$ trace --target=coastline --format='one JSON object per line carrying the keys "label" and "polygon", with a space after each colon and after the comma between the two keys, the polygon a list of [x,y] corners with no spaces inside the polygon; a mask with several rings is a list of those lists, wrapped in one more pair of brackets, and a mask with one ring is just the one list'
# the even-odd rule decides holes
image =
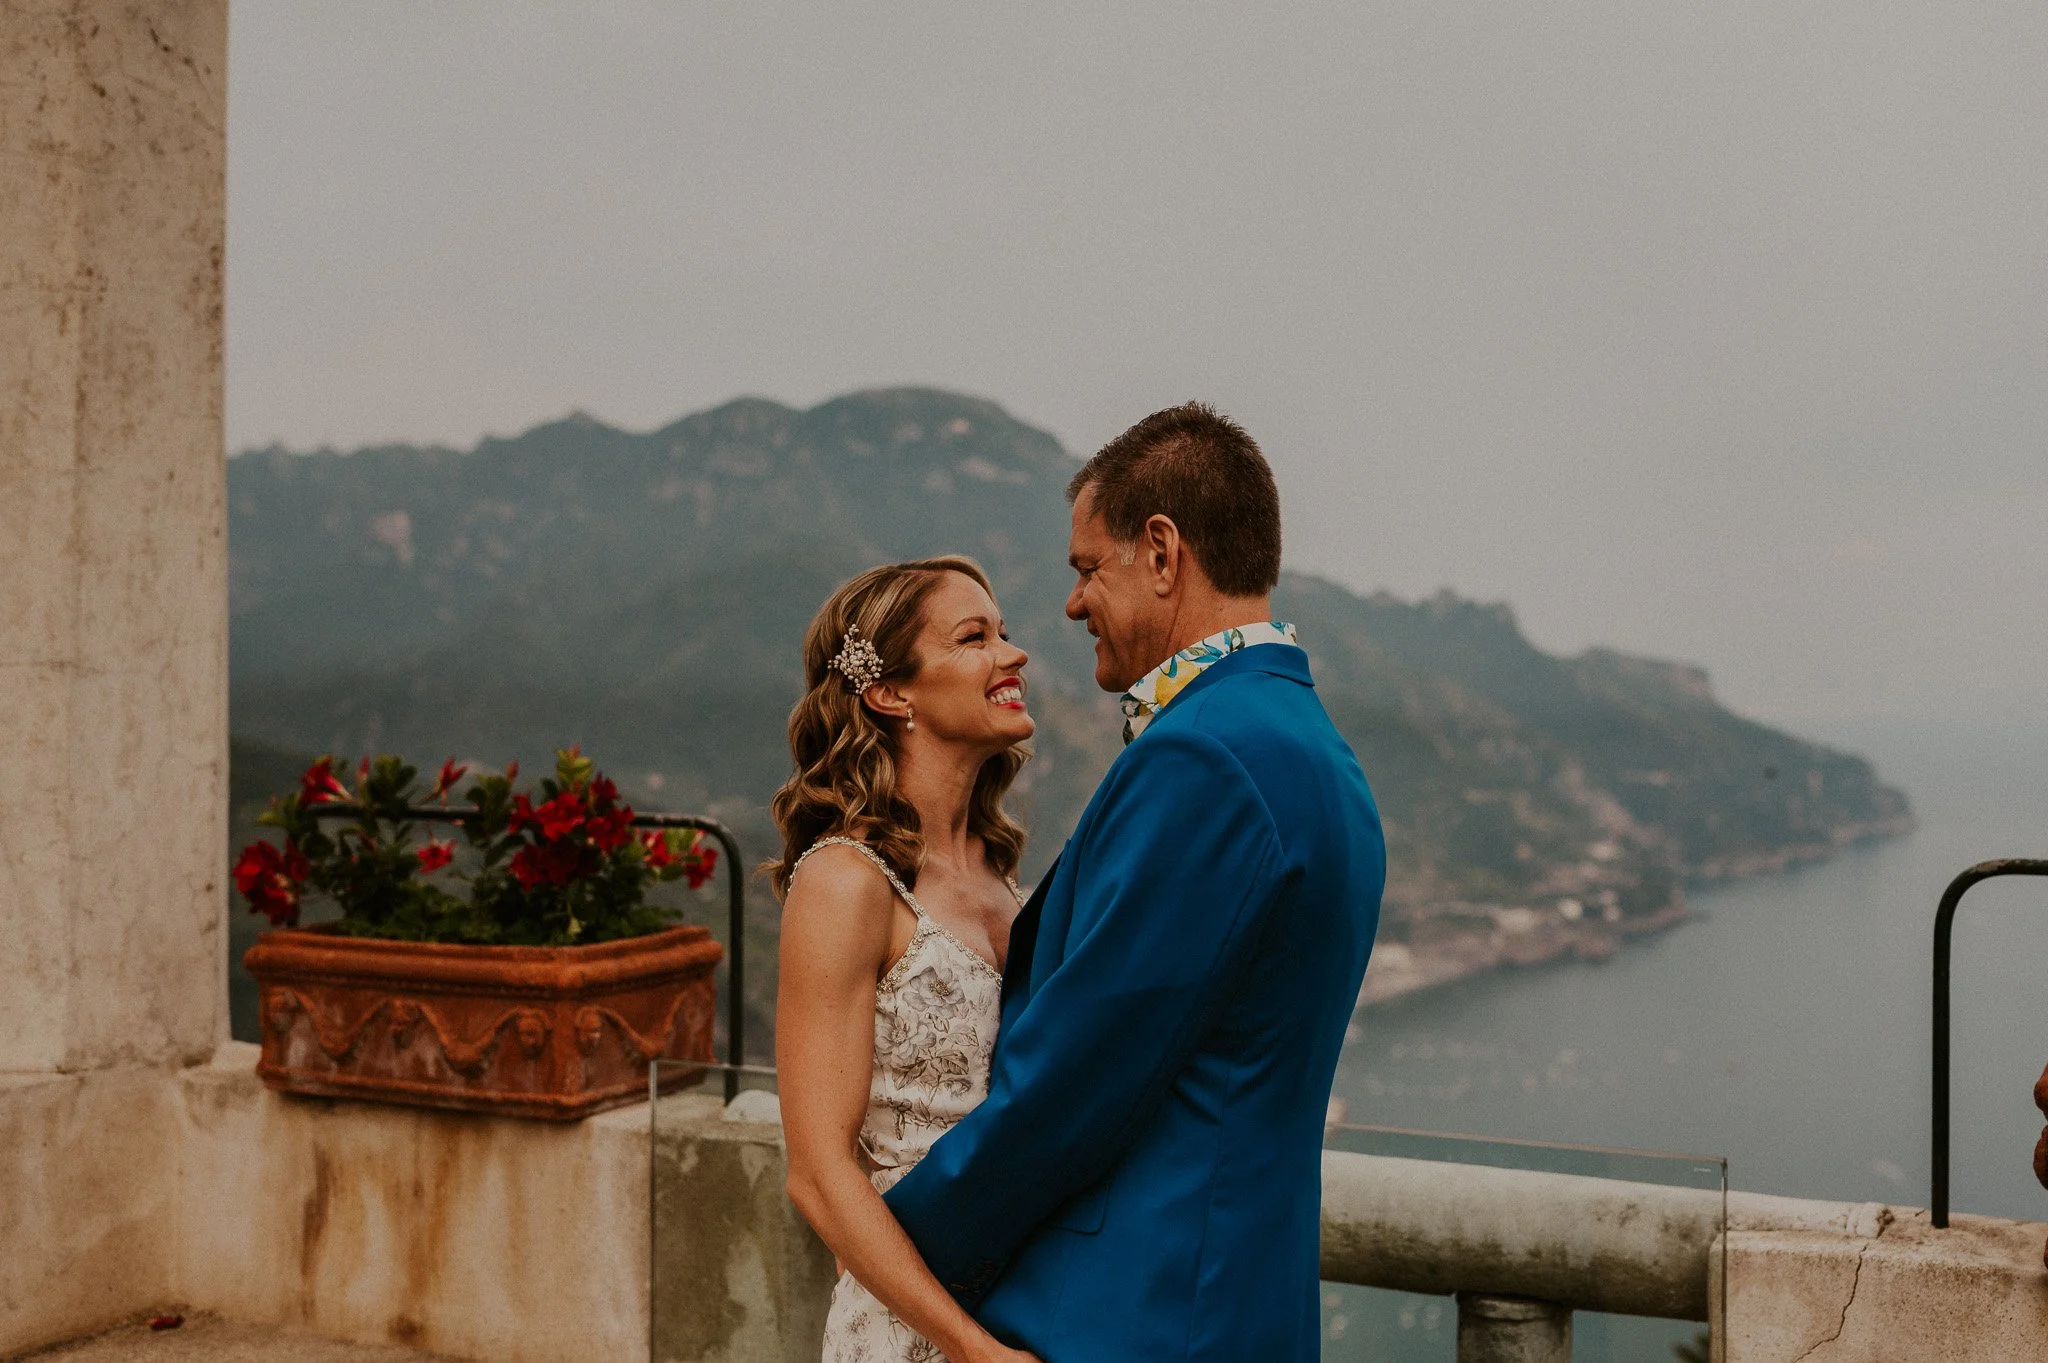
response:
{"label": "coastline", "polygon": [[1690,879],[1705,882],[1729,881],[1777,873],[1829,860],[1846,848],[1864,843],[1889,839],[1911,833],[1918,826],[1915,816],[1909,811],[1890,818],[1844,824],[1832,830],[1829,840],[1788,845],[1768,853],[1718,858],[1687,868],[1684,873]]}
{"label": "coastline", "polygon": [[[1568,918],[1555,908],[1485,905],[1446,905],[1408,923],[1410,940],[1377,943],[1356,1003],[1356,1010],[1380,1008],[1417,994],[1500,969],[1541,967],[1567,960],[1598,962],[1610,959],[1632,939],[1662,932],[1694,917],[1681,889],[1666,906],[1649,913],[1616,919]],[[1717,859],[1686,870],[1687,879],[1703,885],[1775,874],[1829,860],[1848,846],[1903,836],[1917,826],[1911,813],[1896,818],[1843,825],[1829,841],[1791,845],[1768,853]]]}
{"label": "coastline", "polygon": [[1375,947],[1357,1002],[1358,1010],[1381,1007],[1418,993],[1499,969],[1543,966],[1567,959],[1594,962],[1610,959],[1630,939],[1663,931],[1693,916],[1682,898],[1660,910],[1615,922],[1569,921],[1554,910],[1489,907],[1482,912],[1493,921],[1491,927],[1472,926],[1435,931],[1419,942],[1382,942]]}

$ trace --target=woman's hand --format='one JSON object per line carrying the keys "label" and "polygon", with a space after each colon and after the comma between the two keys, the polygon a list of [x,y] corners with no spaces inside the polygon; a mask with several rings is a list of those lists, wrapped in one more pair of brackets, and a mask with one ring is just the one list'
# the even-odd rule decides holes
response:
{"label": "woman's hand", "polygon": [[990,1337],[984,1336],[985,1342],[961,1358],[957,1363],[1043,1363],[1037,1356],[1027,1351],[1011,1348]]}

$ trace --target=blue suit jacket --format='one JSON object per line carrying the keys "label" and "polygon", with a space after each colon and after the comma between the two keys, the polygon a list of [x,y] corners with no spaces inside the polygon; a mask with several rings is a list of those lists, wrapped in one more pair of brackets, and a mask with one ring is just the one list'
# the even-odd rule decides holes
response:
{"label": "blue suit jacket", "polygon": [[1216,1363],[1314,1363],[1319,1354],[1320,1148],[1332,1078],[1374,937],[1386,863],[1380,821],[1363,772],[1317,700],[1302,650],[1263,644],[1226,656],[1189,684],[1117,759],[1013,932],[991,1091],[886,1197],[933,1271],[998,1337],[1054,1363],[1212,1360]]}

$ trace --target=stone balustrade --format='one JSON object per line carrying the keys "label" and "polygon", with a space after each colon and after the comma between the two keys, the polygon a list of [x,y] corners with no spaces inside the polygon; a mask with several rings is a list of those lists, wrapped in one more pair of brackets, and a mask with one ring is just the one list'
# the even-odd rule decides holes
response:
{"label": "stone balustrade", "polygon": [[[656,1121],[642,1104],[566,1125],[276,1095],[255,1078],[255,1047],[230,1043],[209,1064],[178,1070],[59,1075],[1,1084],[0,1355],[79,1334],[133,1311],[167,1307],[500,1363],[650,1359],[713,1363],[791,1363],[814,1359],[833,1273],[831,1258],[785,1200],[781,1129],[757,1094],[728,1109],[710,1092],[664,1098]],[[1658,1185],[1334,1152],[1326,1156],[1323,1273],[1328,1280],[1459,1296],[1471,1325],[1463,1359],[1547,1357],[1481,1350],[1503,1334],[1556,1336],[1573,1309],[1710,1320],[1726,1363],[1964,1358],[1990,1363],[2048,1358],[2048,1282],[2039,1253],[2047,1225],[1962,1216],[1938,1231],[1919,1210],[1730,1194],[1724,1239],[1720,1194]]]}
{"label": "stone balustrade", "polygon": [[[1561,1311],[1588,1310],[1711,1322],[1718,1358],[1730,1363],[1961,1359],[1990,1363],[2048,1358],[2048,1279],[2039,1254],[2042,1225],[1959,1215],[1945,1231],[1932,1228],[1926,1211],[1735,1193],[1723,1205],[1719,1192],[1576,1176],[1331,1152],[1325,1155],[1323,1275],[1328,1280],[1414,1292],[1460,1295],[1461,1310],[1460,1357],[1466,1363],[1495,1358],[1545,1363],[1570,1357],[1549,1324]],[[1557,1309],[1548,1315],[1487,1316],[1493,1302],[1537,1302]],[[1533,1338],[1549,1330],[1549,1345],[1508,1351],[1495,1341]]]}

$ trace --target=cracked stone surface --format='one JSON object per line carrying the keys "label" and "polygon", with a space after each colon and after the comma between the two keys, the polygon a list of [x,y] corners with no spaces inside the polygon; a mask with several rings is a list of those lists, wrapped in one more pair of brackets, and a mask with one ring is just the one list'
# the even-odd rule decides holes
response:
{"label": "cracked stone surface", "polygon": [[1925,1211],[1886,1211],[1872,1234],[1816,1229],[1739,1229],[1728,1236],[1726,1329],[1728,1363],[1917,1363],[1927,1360],[1968,1359],[1975,1363],[2036,1363],[2048,1355],[2048,1277],[2040,1266],[2038,1224],[1957,1215],[1948,1230],[1934,1230]]}
{"label": "cracked stone surface", "polygon": [[1840,1315],[1833,1329],[1824,1337],[1799,1355],[1799,1363],[1803,1363],[1825,1347],[1839,1340],[1847,1326],[1850,1314],[1854,1307],[1858,1291],[1861,1285],[1863,1268],[1872,1242],[1866,1240],[1858,1251],[1847,1297],[1843,1303]]}

